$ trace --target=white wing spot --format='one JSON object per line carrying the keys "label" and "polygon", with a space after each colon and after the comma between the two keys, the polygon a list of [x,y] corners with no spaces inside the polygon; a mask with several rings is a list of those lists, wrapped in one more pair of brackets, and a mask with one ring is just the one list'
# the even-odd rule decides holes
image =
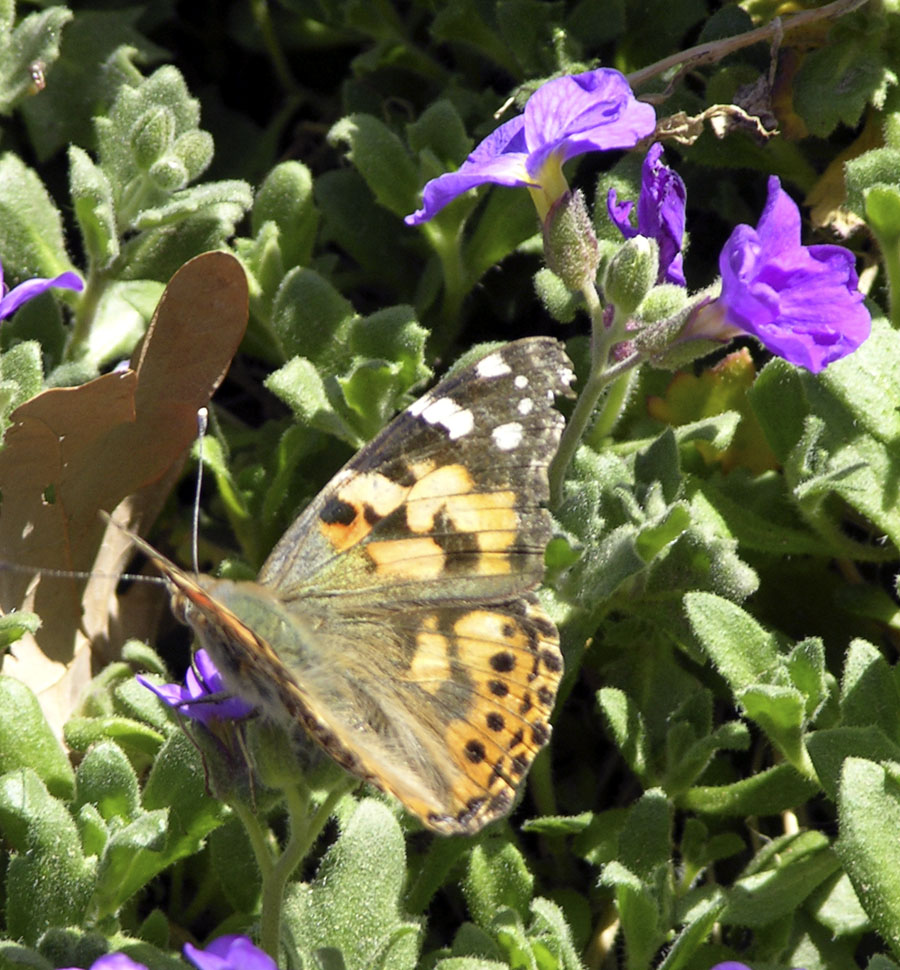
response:
{"label": "white wing spot", "polygon": [[514,382],[515,387],[519,389],[523,389],[528,386],[529,380],[527,376],[520,374],[515,377]]}
{"label": "white wing spot", "polygon": [[422,418],[429,424],[440,424],[446,429],[451,440],[463,437],[471,431],[474,425],[474,419],[471,411],[460,407],[455,401],[448,397],[443,397],[427,404],[421,413]]}
{"label": "white wing spot", "polygon": [[533,410],[533,401],[529,398],[522,398],[518,404],[518,410],[521,415],[526,416]]}
{"label": "white wing spot", "polygon": [[503,376],[510,373],[511,369],[499,353],[492,353],[480,361],[476,366],[476,374],[481,378],[493,378]]}
{"label": "white wing spot", "polygon": [[502,451],[510,451],[517,447],[521,442],[523,435],[523,426],[517,422],[512,422],[496,427],[492,433],[492,437],[497,447]]}

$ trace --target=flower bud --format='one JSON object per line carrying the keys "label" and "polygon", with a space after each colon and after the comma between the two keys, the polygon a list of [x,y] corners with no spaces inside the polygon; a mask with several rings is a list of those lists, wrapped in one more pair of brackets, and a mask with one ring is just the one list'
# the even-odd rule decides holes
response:
{"label": "flower bud", "polygon": [[130,134],[132,152],[136,165],[145,172],[159,159],[168,152],[173,142],[175,130],[175,119],[173,113],[167,107],[158,107],[144,112],[134,125]]}
{"label": "flower bud", "polygon": [[644,327],[634,338],[635,347],[652,366],[666,370],[678,370],[695,360],[705,356],[730,339],[731,333],[701,324],[708,307],[713,306],[711,293],[707,291],[697,299],[656,322]]}
{"label": "flower bud", "polygon": [[604,291],[608,301],[615,305],[620,314],[630,316],[642,302],[656,281],[658,270],[658,246],[655,241],[643,236],[635,236],[623,245],[609,263],[604,284]]}
{"label": "flower bud", "polygon": [[172,192],[179,190],[187,184],[189,176],[183,161],[172,155],[167,155],[154,163],[149,170],[149,175],[156,186],[165,191]]}
{"label": "flower bud", "polygon": [[595,278],[600,256],[596,237],[581,191],[566,193],[553,204],[543,225],[545,256],[548,266],[563,282],[570,291],[578,291]]}

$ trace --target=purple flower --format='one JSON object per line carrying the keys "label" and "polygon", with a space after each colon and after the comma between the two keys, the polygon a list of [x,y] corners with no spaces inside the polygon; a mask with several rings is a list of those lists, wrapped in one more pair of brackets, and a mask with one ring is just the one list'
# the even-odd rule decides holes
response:
{"label": "purple flower", "polygon": [[[125,954],[120,952],[116,952],[103,955],[92,963],[90,970],[149,970],[146,966],[133,960]],[[80,970],[80,968],[65,968],[65,970]]]}
{"label": "purple flower", "polygon": [[0,320],[8,318],[26,302],[41,294],[51,287],[59,287],[79,291],[83,289],[83,283],[76,273],[70,271],[63,273],[52,279],[36,278],[28,280],[9,290],[3,279],[3,270],[0,264],[0,312]]}
{"label": "purple flower", "polygon": [[246,935],[227,935],[218,938],[212,942],[203,950],[197,948],[188,943],[184,945],[183,954],[200,970],[278,970],[275,961],[266,953],[254,945]]}
{"label": "purple flower", "polygon": [[637,210],[637,228],[632,226],[629,218],[634,204],[630,201],[619,203],[614,189],[610,189],[607,200],[609,217],[626,239],[639,235],[655,239],[659,246],[659,269],[658,282],[667,282],[686,286],[681,249],[684,235],[686,188],[680,176],[661,162],[663,147],[659,142],[650,147],[644,161]]}
{"label": "purple flower", "polygon": [[709,970],[752,970],[752,968],[743,963],[735,961],[727,961],[716,964]]}
{"label": "purple flower", "polygon": [[737,330],[755,335],[771,352],[814,373],[857,349],[870,334],[871,319],[858,288],[853,253],[838,245],[800,245],[800,213],[795,203],[781,188],[778,177],[771,176],[768,185],[768,199],[757,228],[738,224],[723,249],[719,259],[723,290],[717,303],[724,312],[724,322]]}
{"label": "purple flower", "polygon": [[527,102],[523,114],[503,124],[478,145],[456,172],[448,173],[428,182],[423,191],[423,208],[405,217],[407,225],[417,225],[430,219],[447,204],[466,191],[484,183],[528,187],[543,222],[552,204],[568,190],[561,166],[568,159],[587,152],[633,147],[640,139],[651,134],[655,127],[655,112],[652,106],[637,101],[624,76],[618,70],[602,69],[552,80],[537,89]]}
{"label": "purple flower", "polygon": [[[229,696],[223,679],[206,650],[200,649],[195,653],[193,664],[188,670],[185,679],[185,685],[173,684],[155,685],[139,674],[136,680],[155,694],[167,705],[175,708],[188,717],[206,724],[215,719],[241,719],[250,714],[255,708],[237,696]],[[223,700],[211,700],[216,695],[223,695]]]}

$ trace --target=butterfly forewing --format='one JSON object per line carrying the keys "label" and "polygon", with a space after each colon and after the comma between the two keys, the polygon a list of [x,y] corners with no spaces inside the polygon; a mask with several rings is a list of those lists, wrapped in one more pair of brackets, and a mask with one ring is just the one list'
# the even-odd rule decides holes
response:
{"label": "butterfly forewing", "polygon": [[572,371],[559,342],[548,338],[532,338],[509,344],[439,384],[397,418],[345,466],[287,531],[261,570],[260,581],[277,587],[283,596],[333,595],[345,589],[350,595],[405,595],[417,599],[482,598],[515,594],[538,584],[543,574],[543,557],[550,530],[549,517],[540,504],[547,499],[547,467],[557,448],[564,420],[552,406],[555,396],[568,394]]}

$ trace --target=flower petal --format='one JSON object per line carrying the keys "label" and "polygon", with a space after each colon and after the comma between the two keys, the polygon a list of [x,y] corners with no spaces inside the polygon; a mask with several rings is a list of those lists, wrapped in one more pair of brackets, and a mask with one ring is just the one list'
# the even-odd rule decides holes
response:
{"label": "flower petal", "polygon": [[183,949],[184,955],[200,970],[278,970],[275,961],[266,953],[254,945],[248,936],[241,935],[225,935],[211,942],[203,951],[187,942]]}
{"label": "flower petal", "polygon": [[511,186],[523,186],[535,184],[526,171],[523,130],[524,118],[519,116],[499,127],[478,145],[456,172],[446,173],[428,182],[423,190],[423,207],[403,219],[409,225],[416,225],[428,220],[450,202],[465,192],[482,184],[489,183]]}
{"label": "flower petal", "polygon": [[25,281],[14,288],[0,299],[0,319],[4,319],[10,316],[23,304],[53,287],[59,287],[79,291],[83,289],[84,284],[76,273],[68,271],[52,279],[37,278]]}
{"label": "flower petal", "polygon": [[568,188],[557,173],[564,160],[586,152],[631,147],[655,129],[655,112],[652,106],[636,101],[624,75],[611,69],[598,70],[556,79],[537,89],[526,104],[524,114],[502,125],[477,146],[457,172],[445,174],[429,182],[423,191],[423,207],[405,218],[407,225],[419,224],[431,218],[447,204],[464,192],[480,184],[489,183],[538,189],[543,208],[547,209]]}
{"label": "flower petal", "polygon": [[637,101],[624,75],[612,69],[602,69],[552,80],[536,90],[525,106],[525,132],[529,155],[528,170],[533,173],[538,171],[549,153],[560,149],[562,161],[590,151],[609,150],[632,147],[642,138],[652,133],[656,124],[655,111],[651,105]]}
{"label": "flower petal", "polygon": [[859,289],[853,254],[843,247],[832,245],[801,246],[800,241],[800,215],[796,205],[782,189],[776,176],[770,179],[768,200],[757,230],[743,224],[736,227],[721,253],[722,297],[726,322],[757,337],[771,352],[814,373],[857,349],[870,333],[871,319]]}

